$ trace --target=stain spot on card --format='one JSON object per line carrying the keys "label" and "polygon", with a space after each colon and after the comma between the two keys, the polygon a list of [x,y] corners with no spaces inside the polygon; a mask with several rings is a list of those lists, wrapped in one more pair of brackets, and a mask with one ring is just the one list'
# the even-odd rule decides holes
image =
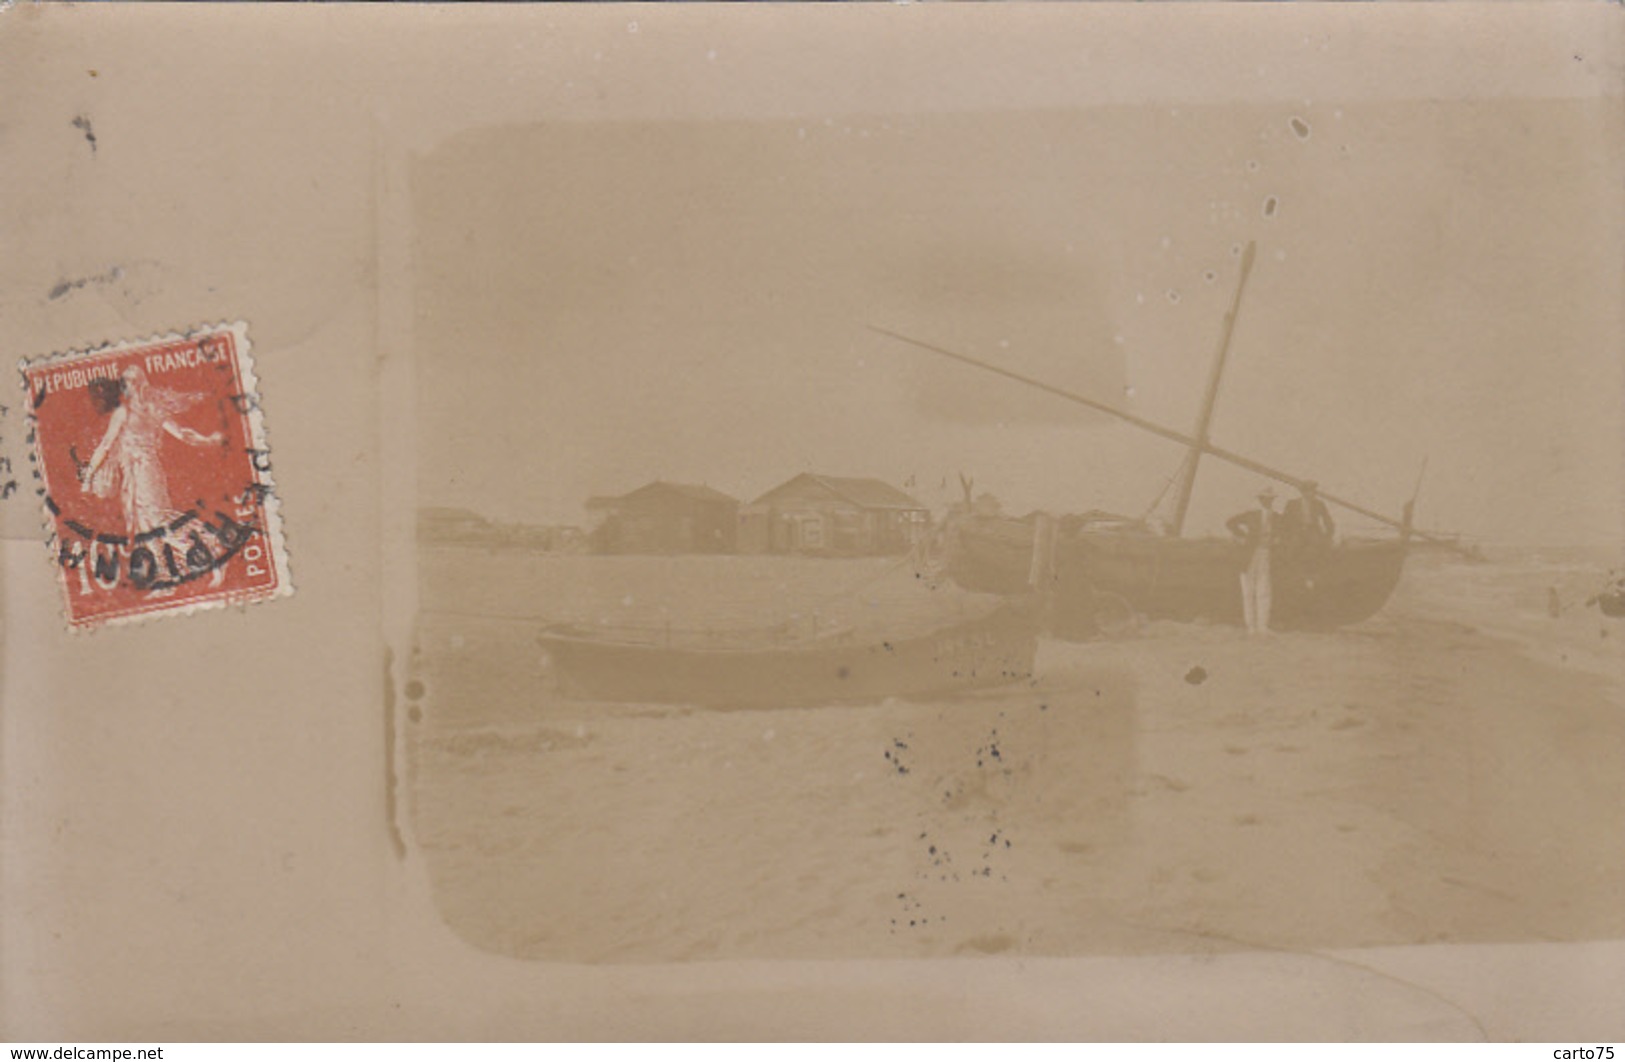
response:
{"label": "stain spot on card", "polygon": [[71,125],[82,132],[85,139],[89,145],[92,155],[97,152],[97,139],[94,132],[91,121],[86,115],[78,115],[72,120]]}

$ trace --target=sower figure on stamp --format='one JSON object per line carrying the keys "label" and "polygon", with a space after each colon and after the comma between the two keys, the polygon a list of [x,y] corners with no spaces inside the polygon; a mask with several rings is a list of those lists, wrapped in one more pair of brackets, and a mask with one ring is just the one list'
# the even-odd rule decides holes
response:
{"label": "sower figure on stamp", "polygon": [[1267,485],[1257,493],[1259,507],[1232,517],[1226,524],[1227,528],[1246,548],[1246,557],[1239,579],[1241,589],[1244,621],[1249,634],[1265,634],[1269,631],[1271,603],[1271,556],[1280,515],[1274,511],[1275,491]]}
{"label": "sower figure on stamp", "polygon": [[138,535],[168,523],[178,515],[172,504],[159,450],[164,433],[194,446],[220,445],[224,440],[223,433],[203,434],[177,424],[172,418],[202,398],[152,387],[140,366],[130,366],[114,381],[96,381],[91,393],[100,411],[112,414],[102,440],[81,471],[82,490],[105,499],[117,492],[129,535]]}
{"label": "sower figure on stamp", "polygon": [[75,630],[138,621],[154,616],[266,601],[292,593],[246,325],[241,321],[26,360],[20,366],[30,397],[30,440],[67,622]]}

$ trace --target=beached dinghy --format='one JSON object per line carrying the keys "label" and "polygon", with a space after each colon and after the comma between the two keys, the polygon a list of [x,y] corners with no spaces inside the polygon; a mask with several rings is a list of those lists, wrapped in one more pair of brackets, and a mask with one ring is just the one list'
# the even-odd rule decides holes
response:
{"label": "beached dinghy", "polygon": [[980,615],[908,636],[859,638],[849,633],[788,644],[670,645],[670,636],[642,641],[603,637],[578,627],[556,627],[543,632],[540,638],[566,694],[579,699],[633,703],[684,704],[716,708],[741,708],[879,702],[888,698],[919,699],[1028,680],[1033,674],[1037,626],[1032,608],[1023,602],[997,603]]}

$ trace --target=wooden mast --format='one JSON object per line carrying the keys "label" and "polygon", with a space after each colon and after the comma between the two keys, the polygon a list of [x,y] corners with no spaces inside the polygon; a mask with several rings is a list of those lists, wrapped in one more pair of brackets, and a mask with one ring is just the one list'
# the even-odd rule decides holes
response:
{"label": "wooden mast", "polygon": [[1209,443],[1209,428],[1244,288],[1254,263],[1256,246],[1251,240],[1246,247],[1241,261],[1240,274],[1231,305],[1224,318],[1219,345],[1215,355],[1201,409],[1193,434],[1195,442],[1190,448],[1183,472],[1170,529],[1173,536],[1179,536],[1182,532],[1196,478],[1199,462]]}
{"label": "wooden mast", "polygon": [[[1060,388],[1028,376],[870,324],[870,330],[911,345],[1025,384],[1083,406],[1108,414],[1144,430],[1188,447],[1200,447],[1204,453],[1265,477],[1301,490],[1307,479],[1271,467],[1209,442],[1203,443],[1193,437],[1095,399]],[[1320,489],[1319,496],[1325,501],[1405,532],[1407,536],[1441,544],[1467,555],[1467,551],[1445,538],[1417,530],[1406,521],[1392,518]]]}

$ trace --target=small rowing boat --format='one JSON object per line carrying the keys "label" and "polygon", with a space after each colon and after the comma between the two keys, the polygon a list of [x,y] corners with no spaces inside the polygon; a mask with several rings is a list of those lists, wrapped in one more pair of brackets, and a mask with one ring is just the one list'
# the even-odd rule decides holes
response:
{"label": "small rowing boat", "polygon": [[859,637],[849,632],[789,644],[761,645],[740,637],[734,645],[675,645],[657,640],[640,641],[600,636],[578,627],[553,627],[539,635],[566,695],[585,700],[632,703],[686,704],[714,708],[754,708],[878,702],[889,698],[920,699],[1029,680],[1033,673],[1038,628],[1032,608],[1025,602],[999,602],[981,614],[904,637]]}

